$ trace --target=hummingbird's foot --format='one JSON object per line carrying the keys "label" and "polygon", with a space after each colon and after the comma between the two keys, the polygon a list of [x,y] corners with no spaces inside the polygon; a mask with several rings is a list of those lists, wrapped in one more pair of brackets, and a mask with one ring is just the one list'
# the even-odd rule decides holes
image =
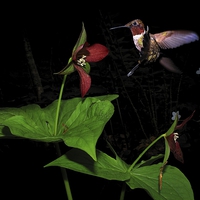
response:
{"label": "hummingbird's foot", "polygon": [[139,66],[140,63],[139,63],[133,68],[132,69],[127,75],[128,77],[132,75]]}

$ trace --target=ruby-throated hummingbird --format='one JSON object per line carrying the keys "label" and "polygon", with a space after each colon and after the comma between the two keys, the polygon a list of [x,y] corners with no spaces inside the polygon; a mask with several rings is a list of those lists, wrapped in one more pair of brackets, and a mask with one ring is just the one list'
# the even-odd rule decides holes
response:
{"label": "ruby-throated hummingbird", "polygon": [[181,71],[174,63],[170,58],[161,54],[160,49],[166,49],[175,48],[180,46],[186,44],[199,40],[199,37],[195,32],[187,30],[172,30],[166,31],[159,33],[153,34],[149,33],[149,30],[148,25],[146,31],[143,23],[140,19],[136,19],[124,25],[111,28],[109,29],[111,30],[119,28],[128,28],[130,29],[133,36],[133,41],[138,51],[139,51],[140,57],[137,64],[127,75],[127,76],[131,76],[134,72],[139,66],[140,64],[144,64],[144,65],[151,62],[155,62],[159,57],[159,63],[167,69],[172,72],[181,74],[182,72]]}

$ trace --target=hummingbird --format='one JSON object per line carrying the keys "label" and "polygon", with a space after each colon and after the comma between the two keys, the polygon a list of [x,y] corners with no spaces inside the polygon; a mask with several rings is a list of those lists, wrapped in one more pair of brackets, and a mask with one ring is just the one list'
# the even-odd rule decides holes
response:
{"label": "hummingbird", "polygon": [[165,31],[158,33],[153,34],[149,32],[149,28],[147,25],[145,31],[145,26],[141,19],[135,19],[124,25],[110,28],[110,30],[116,29],[119,28],[129,28],[132,34],[134,44],[136,48],[139,52],[139,58],[136,65],[132,69],[127,75],[128,77],[132,75],[135,71],[141,64],[145,65],[156,61],[159,60],[159,63],[168,70],[175,73],[182,74],[182,72],[174,63],[170,58],[164,55],[161,51],[161,49],[172,49],[180,46],[186,44],[199,40],[199,38],[198,34],[192,31],[188,30],[171,30]]}

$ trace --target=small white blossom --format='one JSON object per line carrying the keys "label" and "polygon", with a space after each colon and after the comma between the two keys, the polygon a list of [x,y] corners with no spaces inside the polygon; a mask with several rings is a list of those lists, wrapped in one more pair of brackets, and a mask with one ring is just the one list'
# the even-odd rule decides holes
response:
{"label": "small white blossom", "polygon": [[170,119],[175,120],[176,115],[178,114],[178,119],[182,118],[181,117],[181,115],[179,115],[179,111],[175,112],[172,112],[172,118]]}
{"label": "small white blossom", "polygon": [[196,72],[196,74],[200,74],[200,67]]}

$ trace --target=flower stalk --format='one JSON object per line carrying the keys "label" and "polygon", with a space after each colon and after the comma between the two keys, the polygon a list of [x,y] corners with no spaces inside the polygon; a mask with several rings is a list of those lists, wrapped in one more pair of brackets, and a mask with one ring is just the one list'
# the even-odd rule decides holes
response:
{"label": "flower stalk", "polygon": [[58,123],[59,114],[60,110],[61,102],[63,93],[64,87],[66,81],[67,75],[64,75],[60,90],[58,101],[57,106],[56,115],[55,120],[54,133],[55,137],[57,135]]}

